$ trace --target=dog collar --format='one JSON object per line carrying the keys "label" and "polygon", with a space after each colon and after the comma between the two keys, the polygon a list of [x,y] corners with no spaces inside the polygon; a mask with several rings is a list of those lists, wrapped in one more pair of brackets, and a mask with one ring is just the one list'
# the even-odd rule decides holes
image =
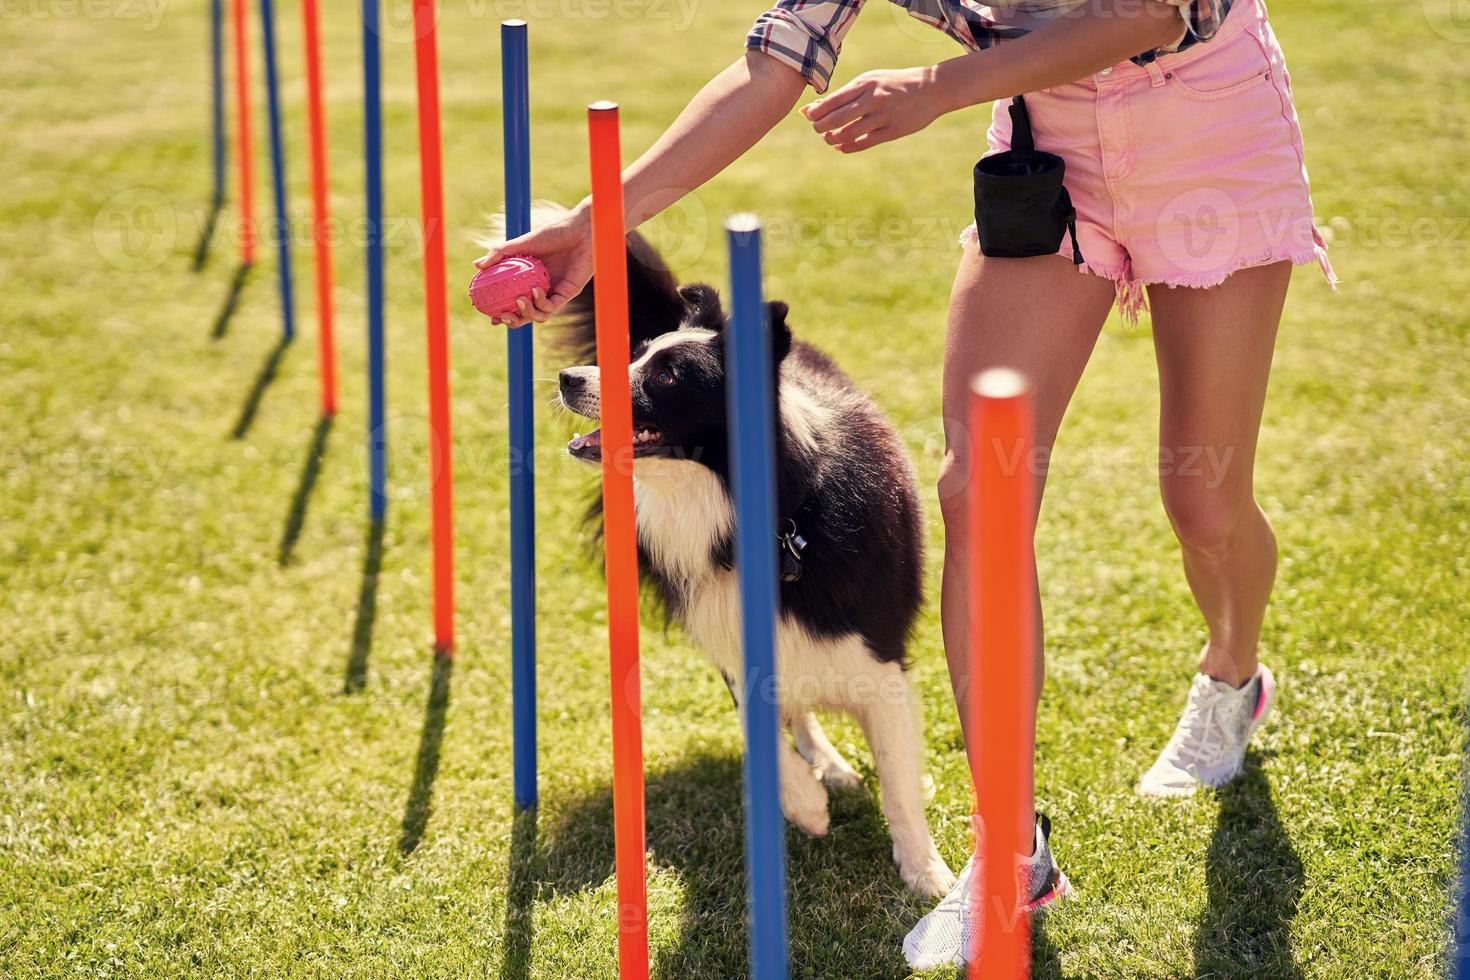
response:
{"label": "dog collar", "polygon": [[794,583],[801,578],[801,564],[802,553],[807,546],[807,540],[799,534],[794,521],[788,519],[786,532],[777,536],[780,543],[780,578],[783,583]]}

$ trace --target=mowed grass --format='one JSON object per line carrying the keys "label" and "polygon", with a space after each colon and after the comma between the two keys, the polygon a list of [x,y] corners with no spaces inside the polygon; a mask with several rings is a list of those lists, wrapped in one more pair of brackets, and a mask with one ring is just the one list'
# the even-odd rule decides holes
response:
{"label": "mowed grass", "polygon": [[[483,219],[500,203],[497,19],[527,12],[526,4],[441,3],[458,534],[458,658],[436,668],[430,653],[426,409],[412,47],[396,0],[385,40],[392,506],[379,555],[367,529],[359,22],[345,4],[324,25],[338,261],[342,412],[318,429],[309,254],[295,235],[300,340],[280,351],[274,251],[265,247],[231,317],[217,326],[236,268],[227,212],[201,270],[192,262],[210,197],[206,3],[27,6],[0,20],[0,279],[0,972],[7,976],[615,976],[607,663],[601,578],[577,524],[593,475],[561,454],[573,422],[545,410],[537,422],[541,807],[533,820],[512,817],[504,339],[460,299]],[[1445,969],[1465,727],[1470,292],[1469,40],[1443,4],[1280,4],[1275,21],[1294,71],[1320,222],[1331,229],[1340,295],[1302,269],[1286,311],[1259,462],[1258,492],[1280,535],[1282,563],[1264,641],[1282,696],[1237,785],[1168,806],[1139,801],[1130,786],[1171,730],[1202,634],[1154,488],[1155,374],[1147,329],[1109,328],[1078,394],[1057,453],[1039,540],[1051,657],[1039,728],[1038,794],[1080,898],[1046,920],[1036,939],[1041,977],[1420,977]],[[722,216],[752,208],[768,217],[767,292],[792,301],[795,331],[832,352],[897,420],[927,486],[937,474],[943,313],[987,116],[980,108],[948,117],[908,141],[847,159],[831,153],[796,119],[653,229],[683,276],[724,284]],[[642,641],[653,969],[666,978],[739,976],[746,969],[738,727],[722,685],[685,636],[648,616]],[[598,97],[622,102],[627,157],[645,148],[707,76],[734,56],[759,5],[530,5],[536,194],[572,202],[587,189],[583,106]],[[901,977],[900,938],[928,903],[905,892],[891,864],[868,751],[851,724],[833,723],[833,737],[868,776],[863,791],[837,797],[828,838],[789,837],[791,959],[797,977]],[[936,794],[928,813],[947,858],[964,861],[970,793],[931,600],[911,646]],[[874,0],[850,36],[838,76],[949,57],[950,43]],[[293,215],[307,215],[300,18],[292,3],[278,11]],[[936,573],[940,526],[929,505],[930,570]]]}

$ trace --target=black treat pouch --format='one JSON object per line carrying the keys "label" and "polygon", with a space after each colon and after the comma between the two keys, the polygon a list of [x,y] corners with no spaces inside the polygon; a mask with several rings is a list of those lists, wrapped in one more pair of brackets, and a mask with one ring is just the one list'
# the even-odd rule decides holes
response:
{"label": "black treat pouch", "polygon": [[1018,258],[1056,254],[1066,233],[1071,232],[1074,265],[1084,261],[1077,243],[1074,208],[1064,183],[1065,163],[1060,156],[1035,149],[1028,113],[1022,96],[1016,96],[1009,107],[1013,125],[1011,149],[984,157],[974,167],[975,218],[980,250],[984,256]]}

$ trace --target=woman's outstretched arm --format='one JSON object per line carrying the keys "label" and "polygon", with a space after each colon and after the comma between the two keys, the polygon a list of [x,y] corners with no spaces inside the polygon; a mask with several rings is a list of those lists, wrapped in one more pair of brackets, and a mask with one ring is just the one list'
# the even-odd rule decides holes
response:
{"label": "woman's outstretched arm", "polygon": [[929,66],[868,72],[802,109],[824,139],[842,152],[853,152],[912,134],[946,112],[1074,81],[1135,55],[1178,42],[1186,28],[1180,10],[1188,7],[1184,0],[1096,0],[1017,39]]}
{"label": "woman's outstretched arm", "polygon": [[[708,181],[741,156],[792,110],[807,84],[800,73],[761,51],[749,51],[705,85],[654,145],[623,171],[626,226],[636,227]],[[592,273],[590,200],[584,200],[559,220],[497,247],[475,264],[482,268],[512,254],[533,254],[547,264],[552,282],[549,296],[537,292],[532,303],[521,303],[521,317],[507,322],[546,321],[584,288]]]}

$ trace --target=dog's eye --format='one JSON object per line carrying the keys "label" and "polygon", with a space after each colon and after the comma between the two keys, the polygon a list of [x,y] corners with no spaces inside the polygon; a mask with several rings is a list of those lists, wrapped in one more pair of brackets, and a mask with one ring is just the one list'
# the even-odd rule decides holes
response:
{"label": "dog's eye", "polygon": [[659,372],[655,377],[655,382],[661,386],[672,386],[676,380],[673,374],[667,370]]}

